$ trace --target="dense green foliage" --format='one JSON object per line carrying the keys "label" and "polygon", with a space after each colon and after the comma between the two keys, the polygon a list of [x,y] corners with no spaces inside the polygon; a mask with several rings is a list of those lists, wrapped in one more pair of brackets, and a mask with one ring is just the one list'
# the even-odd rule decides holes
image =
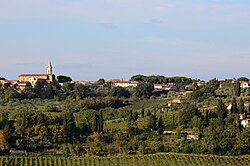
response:
{"label": "dense green foliage", "polygon": [[65,76],[59,75],[58,77],[57,75],[57,80],[59,83],[63,83],[72,81],[71,77],[67,76]]}
{"label": "dense green foliage", "polygon": [[139,75],[135,75],[131,77],[131,80],[134,81],[145,82],[158,84],[169,83],[173,83],[186,85],[191,83],[194,81],[190,78],[182,77],[178,76],[180,77],[173,77],[157,76],[153,76],[155,75],[149,76]]}
{"label": "dense green foliage", "polygon": [[[192,92],[186,93],[183,86],[196,81],[183,77],[168,78],[160,76],[134,76],[132,80],[142,81],[136,88],[129,87],[125,88],[113,86],[101,79],[96,84],[86,85],[67,82],[62,85],[56,83],[50,84],[39,80],[34,87],[28,86],[22,91],[14,87],[1,88],[0,95],[0,146],[4,149],[19,149],[37,153],[48,154],[49,150],[57,154],[74,156],[89,155],[102,156],[122,154],[150,154],[162,152],[192,153],[201,154],[238,155],[250,154],[250,129],[241,127],[239,116],[239,112],[249,118],[249,108],[250,99],[239,86],[239,81],[225,81],[222,86],[218,80],[214,79],[208,81],[206,85],[200,85],[196,82],[192,84]],[[179,86],[177,90],[161,91],[160,96],[154,89],[153,83],[171,83]],[[230,88],[231,93],[224,96],[216,93],[225,87]],[[231,109],[227,109],[228,104],[232,104]],[[177,99],[181,101],[178,103],[172,102]]]}

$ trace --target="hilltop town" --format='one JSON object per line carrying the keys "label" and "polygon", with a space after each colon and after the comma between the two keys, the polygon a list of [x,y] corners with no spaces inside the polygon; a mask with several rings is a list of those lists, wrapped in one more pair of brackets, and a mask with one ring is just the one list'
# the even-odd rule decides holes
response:
{"label": "hilltop town", "polygon": [[0,146],[3,152],[10,149],[14,152],[30,152],[46,154],[89,155],[101,155],[138,153],[147,154],[163,152],[201,153],[227,155],[236,155],[249,154],[250,142],[244,142],[249,139],[250,113],[250,83],[248,78],[244,77],[221,80],[213,79],[208,82],[185,77],[146,76],[142,75],[133,75],[130,80],[116,79],[106,80],[102,78],[96,81],[80,81],[72,80],[70,76],[57,76],[53,74],[51,61],[48,61],[47,74],[20,74],[17,80],[8,80],[2,77],[0,81],[0,128]]}

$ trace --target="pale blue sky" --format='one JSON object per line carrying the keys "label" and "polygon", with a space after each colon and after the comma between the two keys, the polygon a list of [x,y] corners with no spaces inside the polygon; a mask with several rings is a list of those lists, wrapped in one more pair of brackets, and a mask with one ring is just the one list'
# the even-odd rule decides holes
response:
{"label": "pale blue sky", "polygon": [[20,73],[41,73],[46,72],[47,60],[51,58],[55,74],[71,75],[74,80],[95,80],[102,77],[107,79],[116,78],[122,78],[129,79],[133,74],[160,75],[172,76],[180,75],[207,80],[216,77],[220,79],[244,76],[250,77],[250,46],[250,0],[244,0],[97,0],[93,1],[83,0],[0,0],[0,75],[10,79],[15,79]]}

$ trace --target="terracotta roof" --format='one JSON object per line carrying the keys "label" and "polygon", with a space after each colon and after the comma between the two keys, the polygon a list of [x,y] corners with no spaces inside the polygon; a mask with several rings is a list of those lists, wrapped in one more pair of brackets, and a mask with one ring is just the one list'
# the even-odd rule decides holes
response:
{"label": "terracotta roof", "polygon": [[111,79],[113,80],[109,80],[105,82],[118,83],[128,83],[130,81],[127,81],[119,79]]}
{"label": "terracotta roof", "polygon": [[168,86],[165,84],[154,84],[154,86]]}

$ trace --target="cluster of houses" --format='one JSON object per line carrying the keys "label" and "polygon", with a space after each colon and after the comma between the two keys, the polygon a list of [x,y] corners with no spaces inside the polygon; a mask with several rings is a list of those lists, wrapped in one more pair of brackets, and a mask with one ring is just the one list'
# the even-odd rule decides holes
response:
{"label": "cluster of houses", "polygon": [[[140,84],[142,84],[141,82],[135,81],[128,81],[121,79],[110,79],[112,80],[107,80],[104,82],[113,85],[111,86],[120,87],[126,88],[131,87],[136,87]],[[154,84],[154,90],[160,90],[158,91],[167,90],[175,90],[176,86],[175,84],[171,83],[167,84]],[[98,81],[72,81],[72,83],[79,83],[85,85],[97,84]]]}
{"label": "cluster of houses", "polygon": [[[14,87],[20,91],[22,91],[25,87],[29,86],[33,86],[34,87],[37,81],[41,80],[45,81],[49,83],[56,81],[55,76],[52,72],[52,68],[51,61],[48,62],[47,70],[47,74],[22,74],[18,76],[18,80],[10,80],[0,79],[0,82],[3,88]],[[142,82],[134,81],[128,81],[121,79],[111,79],[113,80],[109,80],[105,81],[105,83],[109,83],[113,86],[126,88],[131,87],[137,87]],[[173,92],[176,88],[176,86],[173,82],[168,84],[154,84],[154,90],[159,91],[165,91],[163,90],[169,91],[173,90]],[[185,86],[185,92],[178,92],[181,93],[188,93],[192,92],[194,87],[198,87],[205,86],[208,84],[204,81],[199,81]],[[239,114],[240,118],[239,118],[243,127],[245,128],[250,126],[250,115],[244,114]],[[97,81],[72,81],[72,83],[79,83],[84,85],[88,85],[97,84]],[[246,81],[239,81],[241,89],[250,88],[250,82]],[[182,99],[174,99],[168,104],[171,105],[180,104],[182,103]],[[220,81],[220,88],[222,88],[224,81]],[[232,83],[236,82],[232,79]],[[230,106],[227,108],[230,109]]]}
{"label": "cluster of houses", "polygon": [[[240,87],[240,88],[245,89],[246,88],[250,88],[250,82],[248,81],[239,81]],[[223,80],[221,81],[220,82],[220,88],[223,88],[223,83],[226,81]],[[231,83],[235,83],[237,81],[235,80],[231,80]]]}
{"label": "cluster of houses", "polygon": [[[239,114],[239,120],[241,124],[244,128],[249,127],[250,127],[250,114],[249,114],[246,112],[242,113],[244,114]],[[232,107],[232,104],[230,104],[227,108],[228,111],[230,111]],[[244,104],[245,109],[246,108],[249,108],[249,104]]]}
{"label": "cluster of houses", "polygon": [[14,87],[19,90],[21,91],[27,86],[31,86],[31,83],[27,81],[13,80],[0,80],[0,82],[3,88],[5,89],[9,87]]}
{"label": "cluster of houses", "polygon": [[106,83],[109,83],[114,86],[119,86],[124,88],[131,87],[136,87],[141,83],[137,81],[126,81],[122,79],[113,79],[111,80],[106,81]]}
{"label": "cluster of houses", "polygon": [[242,126],[245,128],[250,127],[250,115],[249,115],[245,113],[244,114],[240,114],[240,119],[239,117]]}

